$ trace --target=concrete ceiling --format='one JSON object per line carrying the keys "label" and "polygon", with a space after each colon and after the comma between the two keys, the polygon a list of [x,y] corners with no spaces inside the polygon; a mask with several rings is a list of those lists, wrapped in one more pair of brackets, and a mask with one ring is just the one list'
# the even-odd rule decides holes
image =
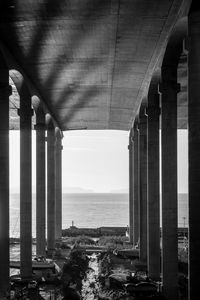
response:
{"label": "concrete ceiling", "polygon": [[[5,52],[10,68],[17,68],[24,75],[34,88],[34,92],[40,97],[59,125],[62,130],[77,129],[110,129],[129,130],[136,115],[142,99],[147,93],[149,84],[153,73],[160,64],[169,36],[177,20],[184,14],[185,0],[64,0],[8,0],[0,4],[0,27],[1,45]],[[179,114],[181,126],[185,126],[186,86],[180,98],[184,113]],[[185,82],[182,78],[185,74],[185,61],[183,57],[180,70],[181,80]],[[14,101],[14,96],[12,102],[13,110],[18,106]]]}

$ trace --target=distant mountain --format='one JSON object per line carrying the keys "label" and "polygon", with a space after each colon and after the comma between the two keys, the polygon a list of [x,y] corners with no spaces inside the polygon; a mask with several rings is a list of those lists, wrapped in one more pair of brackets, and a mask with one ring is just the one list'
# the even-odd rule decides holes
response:
{"label": "distant mountain", "polygon": [[113,189],[115,190],[110,190],[109,194],[110,193],[117,194],[127,194],[128,193],[128,189]]}
{"label": "distant mountain", "polygon": [[75,193],[74,194],[78,193],[82,194],[83,193],[93,193],[95,192],[91,189],[86,189],[79,187],[63,187],[63,192],[66,193],[73,193],[71,194]]}

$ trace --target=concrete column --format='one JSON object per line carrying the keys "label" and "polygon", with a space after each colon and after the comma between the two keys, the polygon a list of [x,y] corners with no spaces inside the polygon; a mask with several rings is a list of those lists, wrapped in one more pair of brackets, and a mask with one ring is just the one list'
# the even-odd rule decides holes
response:
{"label": "concrete column", "polygon": [[129,151],[129,241],[132,245],[133,243],[133,146],[132,133],[132,129],[130,130],[129,139],[129,143],[128,147]]}
{"label": "concrete column", "polygon": [[200,257],[199,253],[200,245],[200,203],[199,199],[200,191],[200,101],[199,103],[200,95],[200,38],[200,10],[197,2],[195,8],[195,4],[194,0],[190,11],[188,19],[189,50],[188,57],[188,101],[189,145],[189,295],[188,299],[192,300],[196,298],[199,293],[199,283]]}
{"label": "concrete column", "polygon": [[162,133],[161,135],[162,139],[161,143],[162,147],[162,268],[163,290],[165,296],[167,300],[174,300],[178,299],[178,256],[177,233],[177,94],[180,88],[176,81],[177,79],[177,66],[169,68],[165,67],[162,71],[162,84],[160,85],[161,99],[161,104],[162,108],[161,113],[161,123]]}
{"label": "concrete column", "polygon": [[47,253],[50,258],[53,254],[55,247],[55,130],[53,124],[50,123],[48,126],[47,133]]}
{"label": "concrete column", "polygon": [[149,277],[155,280],[160,280],[160,187],[159,164],[159,117],[160,113],[159,100],[159,95],[157,91],[150,91],[148,95],[148,106],[147,110],[148,118],[148,178],[148,190],[147,213],[147,221],[148,241],[147,245],[148,251],[148,271]]}
{"label": "concrete column", "polygon": [[45,151],[45,132],[46,128],[45,121],[45,115],[43,111],[39,108],[36,112],[36,123],[35,127],[36,133],[36,252],[37,256],[46,256],[45,248],[46,250],[46,237],[45,239],[46,233],[46,197],[45,199],[46,193],[46,179],[45,172],[46,174]]}
{"label": "concrete column", "polygon": [[138,122],[136,121],[134,122],[133,133],[133,147],[134,147],[133,151],[134,159],[133,157],[134,172],[133,177],[134,181],[134,185],[133,190],[134,188],[133,194],[134,192],[133,201],[134,201],[133,204],[134,208],[133,212],[134,216],[133,221],[133,243],[134,247],[138,242],[139,236],[139,147],[139,143],[138,141],[139,137],[138,126]]}
{"label": "concrete column", "polygon": [[139,161],[140,167],[139,165],[140,171],[140,188],[139,186],[140,200],[139,204],[140,206],[139,210],[140,214],[140,247],[140,259],[143,263],[147,263],[147,117],[146,112],[144,107],[142,107],[140,112],[139,119],[139,143],[140,163]]}
{"label": "concrete column", "polygon": [[33,112],[31,106],[31,97],[24,83],[20,91],[20,107],[19,111],[20,121],[20,254],[21,268],[20,270],[22,278],[32,278],[32,116]]}
{"label": "concrete column", "polygon": [[55,189],[56,207],[56,219],[55,236],[56,240],[58,243],[61,242],[62,236],[62,138],[60,130],[59,131],[56,136],[56,148],[55,167],[56,173],[55,171],[56,176],[55,181]]}
{"label": "concrete column", "polygon": [[9,287],[9,96],[11,90],[9,86],[9,76],[8,69],[4,62],[4,58],[0,54],[0,121],[1,119],[0,126],[0,183],[0,296],[1,300],[5,295]]}

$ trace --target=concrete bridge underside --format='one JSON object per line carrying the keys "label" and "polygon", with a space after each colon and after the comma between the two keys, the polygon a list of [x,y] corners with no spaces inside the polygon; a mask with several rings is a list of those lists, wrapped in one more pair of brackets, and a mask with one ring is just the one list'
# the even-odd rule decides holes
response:
{"label": "concrete bridge underside", "polygon": [[[140,239],[140,259],[146,266],[151,277],[156,280],[162,279],[163,292],[167,300],[178,300],[177,210],[177,128],[188,129],[189,139],[189,299],[193,300],[198,291],[198,283],[200,264],[199,252],[200,244],[200,206],[199,201],[200,163],[199,159],[200,143],[199,125],[200,115],[200,63],[199,59],[200,47],[200,12],[196,1],[182,0],[42,0],[10,0],[0,3],[0,171],[0,297],[4,296],[9,285],[9,129],[20,129],[20,194],[21,274],[23,278],[31,278],[31,194],[31,133],[34,125],[36,132],[37,196],[37,253],[44,255],[47,246],[48,255],[52,256],[56,243],[61,237],[61,215],[62,195],[61,176],[62,162],[61,157],[63,130],[110,129],[130,131],[129,146],[130,170],[130,242],[134,245]],[[159,222],[160,188],[160,176],[162,180],[162,248],[160,252],[160,226]],[[159,175],[159,154],[161,150],[162,168]],[[161,128],[161,149],[159,145],[159,132]],[[45,227],[47,225],[47,244],[46,246]],[[47,209],[47,221],[44,217]],[[47,208],[44,206],[47,197]]]}
{"label": "concrete bridge underside", "polygon": [[[34,89],[33,93],[40,97],[58,123],[62,130],[75,129],[110,129],[129,130],[139,108],[142,99],[147,93],[152,74],[155,69],[160,67],[165,48],[171,32],[178,19],[186,14],[188,7],[188,1],[173,0],[167,1],[102,0],[88,1],[77,0],[43,1],[10,0],[0,5],[0,25],[1,47],[6,57],[10,70],[15,69],[19,70]],[[11,77],[17,80],[17,75],[10,72]],[[184,97],[181,97],[181,109],[184,105]]]}

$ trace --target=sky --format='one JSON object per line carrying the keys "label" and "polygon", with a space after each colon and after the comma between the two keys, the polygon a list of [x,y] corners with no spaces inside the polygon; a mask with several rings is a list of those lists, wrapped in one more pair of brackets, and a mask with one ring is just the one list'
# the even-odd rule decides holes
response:
{"label": "sky", "polygon": [[[128,164],[128,132],[124,131],[111,131],[107,130],[101,131],[85,131],[72,131],[64,132],[62,158],[62,164],[63,192],[102,192],[106,193],[113,192],[128,192],[129,177],[128,176],[129,169]],[[187,139],[187,130],[178,130],[178,193],[187,193],[188,187],[188,167],[187,158],[188,154]],[[11,192],[19,192],[19,131],[10,131],[10,182]],[[35,133],[33,130],[33,137],[32,141],[33,149],[32,155],[33,159],[33,192],[35,188]]]}

